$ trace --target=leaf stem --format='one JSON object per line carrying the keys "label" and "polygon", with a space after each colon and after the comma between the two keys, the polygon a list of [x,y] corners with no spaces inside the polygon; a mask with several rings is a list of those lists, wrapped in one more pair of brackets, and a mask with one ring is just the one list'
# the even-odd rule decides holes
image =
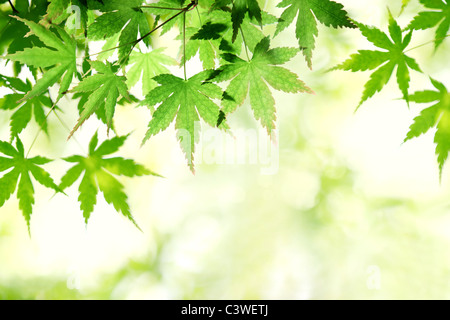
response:
{"label": "leaf stem", "polygon": [[[53,108],[53,112],[61,124],[66,130],[70,132],[71,130],[67,125],[62,119],[58,113]],[[84,149],[80,142],[74,137],[73,138],[73,139],[77,144],[79,146],[83,153],[87,154]]]}
{"label": "leaf stem", "polygon": [[139,7],[141,8],[154,9],[171,10],[177,11],[181,11],[184,9],[182,8],[177,8],[165,7],[153,6],[147,5],[143,5]]}
{"label": "leaf stem", "polygon": [[3,34],[3,33],[11,22],[13,18],[11,16],[10,18],[6,24],[5,25],[0,32],[0,35]]}
{"label": "leaf stem", "polygon": [[186,63],[186,12],[184,12],[183,17],[183,61],[184,73],[184,77],[185,81],[187,80]]}
{"label": "leaf stem", "polygon": [[246,54],[248,61],[250,61],[249,52],[248,53],[248,48],[245,38],[243,31],[241,27],[239,27],[240,31],[244,44]]}
{"label": "leaf stem", "polygon": [[[28,158],[28,156],[31,150],[35,144],[40,134],[43,129],[41,125],[40,124],[39,129],[34,138],[26,154],[25,158]],[[46,115],[44,121],[47,120],[47,119],[52,111],[53,111],[56,106],[56,101],[52,106],[51,108]]]}
{"label": "leaf stem", "polygon": [[444,37],[428,41],[417,46],[416,46],[404,51],[404,53],[405,53],[412,50],[422,47],[431,43],[432,43],[443,40],[444,39],[450,36],[450,34],[446,34]]}
{"label": "leaf stem", "polygon": [[198,7],[196,7],[196,11],[199,19],[200,25],[200,27],[203,25],[200,13]]}

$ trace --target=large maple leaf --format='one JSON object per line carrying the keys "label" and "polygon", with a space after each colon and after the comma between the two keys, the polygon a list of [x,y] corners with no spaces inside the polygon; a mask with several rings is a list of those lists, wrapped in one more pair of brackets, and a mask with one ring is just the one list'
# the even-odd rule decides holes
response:
{"label": "large maple leaf", "polygon": [[80,155],[76,155],[64,158],[65,161],[76,164],[70,168],[62,178],[59,188],[63,190],[73,185],[80,177],[85,172],[78,188],[79,194],[80,209],[83,211],[83,215],[87,224],[91,214],[97,201],[97,196],[99,189],[102,193],[107,203],[113,205],[117,212],[120,212],[134,223],[139,228],[131,214],[129,206],[127,202],[127,196],[124,191],[124,186],[113,175],[130,177],[146,175],[153,175],[158,176],[157,174],[136,163],[131,159],[125,159],[121,157],[104,157],[113,153],[117,152],[124,143],[128,136],[115,137],[105,141],[98,147],[98,136],[96,132],[89,143],[89,154],[86,158]]}
{"label": "large maple leaf", "polygon": [[352,54],[350,58],[339,65],[330,70],[348,70],[353,72],[371,70],[377,69],[371,75],[369,80],[366,84],[358,108],[362,105],[362,103],[379,91],[387,84],[396,66],[397,67],[396,76],[398,85],[407,103],[409,102],[408,93],[409,83],[410,79],[409,68],[418,72],[422,72],[416,61],[405,54],[407,47],[411,41],[412,31],[408,32],[403,38],[402,30],[390,14],[389,23],[389,30],[390,40],[387,34],[376,28],[367,26],[361,23],[357,23],[363,35],[372,43],[376,46],[387,51],[369,50],[359,50],[357,54]]}
{"label": "large maple leaf", "polygon": [[[223,92],[217,85],[204,81],[211,75],[211,71],[204,71],[186,80],[177,77],[170,74],[163,74],[155,77],[154,80],[160,84],[148,94],[143,103],[149,106],[154,106],[161,103],[153,114],[148,126],[148,130],[143,141],[143,143],[151,137],[164,130],[176,119],[175,127],[177,131],[180,144],[182,149],[185,154],[190,169],[194,172],[194,165],[193,161],[195,149],[195,145],[199,140],[199,122],[201,118],[211,126],[216,127],[220,112],[220,108],[210,99],[221,99]],[[228,128],[224,121],[218,127],[224,129]]]}
{"label": "large maple leaf", "polygon": [[41,94],[61,79],[58,100],[69,87],[76,72],[76,41],[71,37],[60,27],[55,27],[60,39],[56,34],[37,23],[16,17],[20,21],[24,23],[30,28],[31,32],[39,38],[48,48],[41,47],[25,48],[23,51],[6,55],[5,58],[23,63],[33,67],[47,68],[49,69],[44,71],[42,76],[25,96],[23,100],[29,99],[37,96]]}

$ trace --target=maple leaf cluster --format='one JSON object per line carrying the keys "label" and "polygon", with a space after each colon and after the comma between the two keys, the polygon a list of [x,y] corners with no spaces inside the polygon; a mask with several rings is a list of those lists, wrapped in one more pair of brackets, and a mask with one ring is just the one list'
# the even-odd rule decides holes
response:
{"label": "maple leaf cluster", "polygon": [[[29,225],[34,192],[31,176],[39,183],[59,193],[71,186],[82,176],[78,190],[80,206],[87,224],[100,190],[108,203],[136,224],[130,212],[124,187],[115,176],[158,175],[129,159],[104,157],[120,150],[127,136],[116,133],[114,118],[117,105],[135,104],[148,107],[150,119],[142,144],[174,124],[178,139],[190,170],[194,172],[195,147],[199,139],[199,121],[223,131],[231,130],[227,118],[248,100],[255,119],[271,135],[276,126],[277,114],[273,90],[289,93],[310,93],[314,92],[294,72],[283,66],[301,52],[308,67],[313,69],[313,56],[320,27],[358,29],[378,50],[360,50],[332,70],[373,71],[365,86],[359,106],[384,88],[394,72],[402,97],[406,102],[435,103],[416,118],[406,140],[419,135],[435,126],[439,167],[441,171],[450,150],[448,127],[448,94],[443,84],[432,78],[432,84],[438,91],[409,92],[411,70],[422,73],[418,63],[408,53],[414,30],[422,30],[436,27],[434,44],[437,49],[443,42],[450,27],[450,2],[442,0],[419,0],[425,8],[403,30],[389,12],[388,33],[351,19],[341,3],[330,0],[281,0],[276,5],[283,11],[279,17],[264,10],[259,0],[161,0],[149,3],[141,0],[17,0],[10,6],[2,6],[0,47],[5,61],[12,64],[14,76],[0,74],[0,85],[11,91],[0,99],[0,109],[10,113],[10,140],[0,142],[0,151],[7,156],[0,159],[1,172],[8,170],[0,179],[0,206],[6,201],[16,189],[20,207]],[[58,118],[63,109],[60,105],[62,97],[78,100],[79,117],[68,134],[69,139],[94,115],[106,125],[108,134],[112,131],[115,136],[99,145],[97,133],[92,136],[87,156],[77,155],[63,159],[74,164],[56,185],[50,175],[40,167],[51,160],[40,157],[28,158],[19,136],[28,126],[33,118],[43,132],[50,136],[49,123],[51,114]],[[160,37],[170,35],[171,30],[180,44],[179,56],[171,58],[159,44]],[[298,43],[290,47],[272,47],[273,39],[292,27]],[[186,69],[194,56],[199,57],[203,70],[188,78]],[[92,52],[90,43],[105,40],[101,52]],[[30,70],[32,79],[22,79],[18,76],[25,65]],[[184,77],[174,76],[173,71],[176,65],[184,69]],[[57,97],[51,97],[50,88],[57,85]],[[71,25],[75,13],[77,25]],[[402,0],[403,9],[410,1]],[[70,10],[75,6],[79,9],[74,13]]]}

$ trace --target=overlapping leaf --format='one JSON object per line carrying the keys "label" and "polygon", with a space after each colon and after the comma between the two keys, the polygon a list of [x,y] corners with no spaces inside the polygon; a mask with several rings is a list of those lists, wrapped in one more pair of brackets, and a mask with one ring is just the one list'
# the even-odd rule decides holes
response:
{"label": "overlapping leaf", "polygon": [[[215,67],[216,61],[223,52],[230,52],[239,55],[242,51],[243,39],[240,35],[234,42],[232,41],[233,33],[233,27],[231,21],[231,13],[226,11],[219,10],[215,10],[207,14],[207,19],[200,29],[196,28],[186,28],[186,35],[189,40],[186,45],[186,56],[187,61],[198,53],[204,69],[210,69]],[[256,25],[257,21],[246,15],[241,23],[240,27],[245,35],[245,43],[248,47],[248,50],[253,51],[257,43],[261,41],[265,36],[261,29]],[[277,22],[277,18],[269,13],[262,11],[262,25],[269,25]]]}
{"label": "overlapping leaf", "polygon": [[218,8],[227,6],[232,5],[231,12],[231,19],[233,27],[233,32],[232,41],[234,42],[236,38],[242,23],[247,13],[250,18],[255,18],[262,26],[262,11],[258,4],[257,0],[216,0],[214,4],[213,8]]}
{"label": "overlapping leaf", "polygon": [[[0,9],[0,28],[1,32],[0,37],[0,52],[2,53],[6,51],[10,54],[22,51],[26,48],[30,48],[36,46],[43,46],[44,44],[34,35],[24,36],[29,32],[29,28],[22,22],[10,16],[11,15],[19,16],[30,21],[39,22],[41,18],[45,13],[48,4],[46,0],[38,0],[34,1],[22,0],[17,0],[13,2],[17,12],[12,12],[10,6],[5,6],[6,10]],[[17,76],[20,73],[22,65],[19,61],[14,61],[14,71]],[[35,73],[35,69],[31,67],[32,72]]]}
{"label": "overlapping leaf", "polygon": [[408,27],[410,29],[418,30],[422,30],[432,28],[439,24],[436,30],[435,37],[435,48],[438,48],[443,41],[445,39],[450,28],[450,1],[438,0],[418,0],[428,9],[432,9],[429,11],[422,11],[413,19]]}
{"label": "overlapping leaf", "polygon": [[[145,137],[143,143],[151,137],[168,128],[171,123],[176,120],[175,126],[180,144],[182,149],[185,154],[190,169],[194,172],[194,165],[193,160],[195,149],[195,145],[199,139],[199,127],[200,118],[213,127],[217,125],[220,109],[211,99],[220,99],[222,96],[222,90],[216,85],[204,81],[211,75],[211,71],[204,71],[186,80],[184,80],[170,74],[165,74],[157,76],[153,79],[161,85],[151,91],[147,96],[144,103],[149,106],[154,106],[161,103],[153,114],[148,126],[149,127]],[[219,127],[223,129],[229,128],[226,123],[222,122]]]}
{"label": "overlapping leaf", "polygon": [[376,69],[371,75],[369,80],[365,85],[364,91],[358,107],[365,101],[381,90],[386,85],[395,69],[397,67],[396,75],[399,88],[403,94],[403,98],[408,102],[408,91],[410,79],[409,69],[421,72],[420,68],[415,60],[405,54],[405,50],[411,40],[412,34],[412,30],[403,37],[401,29],[395,20],[390,15],[389,24],[389,32],[391,39],[387,35],[387,34],[376,28],[367,26],[361,23],[357,24],[364,36],[372,43],[376,46],[387,51],[369,50],[359,50],[357,54],[353,54],[349,59],[332,69],[348,70],[354,72],[359,71],[372,70]]}
{"label": "overlapping leaf", "polygon": [[45,133],[48,133],[47,128],[48,127],[47,122],[46,113],[44,110],[45,107],[50,108],[52,107],[52,102],[48,96],[44,95],[39,95],[20,103],[18,101],[23,100],[26,94],[31,88],[31,84],[27,79],[26,83],[18,78],[5,77],[0,75],[0,79],[6,79],[11,87],[16,92],[6,95],[0,99],[0,109],[7,110],[15,110],[10,119],[10,125],[11,137],[17,136],[29,123],[33,114],[36,121]]}
{"label": "overlapping leaf", "polygon": [[109,140],[105,140],[98,148],[98,137],[97,132],[92,138],[89,145],[89,154],[86,158],[80,155],[76,155],[63,159],[66,161],[74,164],[61,179],[59,188],[63,190],[71,186],[82,176],[82,178],[78,189],[79,195],[80,208],[87,224],[97,202],[98,191],[101,191],[107,203],[113,205],[116,211],[121,213],[137,225],[131,213],[127,201],[128,197],[124,191],[124,186],[114,177],[122,175],[128,177],[147,175],[157,175],[141,165],[134,162],[133,160],[120,157],[104,157],[113,153],[117,152],[124,143],[128,136],[115,137]]}
{"label": "overlapping leaf", "polygon": [[54,182],[49,173],[44,170],[40,166],[53,161],[39,156],[31,158],[26,158],[24,154],[24,148],[20,139],[16,136],[16,147],[4,141],[0,141],[0,150],[6,157],[0,157],[0,173],[12,168],[12,169],[4,174],[0,179],[0,208],[4,204],[17,189],[17,197],[19,201],[19,208],[22,212],[29,230],[30,228],[30,220],[32,212],[32,207],[35,202],[34,193],[34,189],[31,176],[40,184],[57,192],[62,191]]}
{"label": "overlapping leaf", "polygon": [[317,23],[316,19],[321,23],[328,27],[338,28],[340,27],[357,28],[350,20],[347,13],[343,8],[342,4],[329,0],[283,0],[276,6],[282,8],[286,8],[282,14],[277,25],[276,35],[288,27],[297,15],[296,30],[295,30],[299,45],[301,49],[309,67],[312,68],[312,54],[315,47],[315,39],[318,35]]}
{"label": "overlapping leaf", "polygon": [[69,137],[100,107],[104,106],[106,118],[106,122],[109,129],[111,127],[117,101],[120,95],[129,99],[125,77],[116,75],[112,65],[108,62],[104,63],[97,61],[91,61],[90,64],[98,73],[85,78],[74,88],[70,92],[92,92],[86,102],[83,106],[83,110],[77,123],[71,132]]}
{"label": "overlapping leaf", "polygon": [[30,91],[25,95],[24,99],[29,99],[37,96],[43,93],[51,86],[60,80],[59,98],[69,87],[76,72],[76,45],[75,40],[70,37],[62,28],[55,28],[60,38],[56,34],[37,23],[16,17],[16,18],[24,23],[30,28],[31,32],[37,36],[48,48],[39,47],[27,48],[20,52],[12,54],[8,54],[6,58],[14,61],[18,61],[34,67],[49,68],[36,83]]}
{"label": "overlapping leaf", "polygon": [[232,54],[224,54],[223,57],[228,63],[223,66],[218,70],[218,74],[213,80],[220,82],[231,80],[226,92],[227,99],[223,99],[223,112],[227,114],[234,111],[237,107],[243,104],[248,92],[250,96],[250,103],[255,117],[269,133],[271,136],[271,130],[275,129],[276,112],[275,105],[275,101],[267,84],[269,84],[274,89],[290,93],[304,92],[311,93],[311,89],[306,86],[304,82],[298,79],[297,75],[286,69],[279,66],[287,62],[295,56],[298,52],[298,48],[278,48],[270,49],[270,41],[267,36],[256,45],[253,56],[250,61],[246,61]]}
{"label": "overlapping leaf", "polygon": [[[119,60],[121,64],[126,64],[128,55],[133,46],[133,41],[137,40],[139,31],[141,36],[148,33],[151,30],[147,19],[141,8],[143,1],[139,0],[111,0],[107,1],[104,1],[104,5],[99,8],[104,13],[96,18],[95,22],[88,27],[88,37],[94,40],[98,40],[111,37],[120,32],[118,53],[119,51]],[[149,38],[142,39],[146,45],[149,45]]]}
{"label": "overlapping leaf", "polygon": [[450,149],[450,94],[443,84],[431,78],[432,85],[438,90],[427,90],[415,92],[409,96],[409,100],[418,103],[433,103],[433,105],[421,111],[420,115],[415,118],[405,139],[405,142],[415,137],[417,137],[427,132],[432,128],[436,127],[436,131],[434,141],[436,144],[436,153],[439,166],[440,175],[441,175],[445,161],[447,160]]}
{"label": "overlapping leaf", "polygon": [[164,48],[158,48],[146,53],[140,53],[136,52],[131,55],[129,64],[132,66],[127,73],[127,84],[129,88],[133,87],[142,77],[142,92],[144,96],[158,85],[152,78],[159,74],[168,73],[170,72],[165,66],[177,65],[177,61],[167,55],[163,54]]}

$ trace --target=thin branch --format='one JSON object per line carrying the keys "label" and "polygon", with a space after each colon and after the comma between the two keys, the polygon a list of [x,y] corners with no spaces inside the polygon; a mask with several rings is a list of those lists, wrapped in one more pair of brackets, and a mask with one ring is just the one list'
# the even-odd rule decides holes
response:
{"label": "thin branch", "polygon": [[183,57],[184,75],[184,79],[187,80],[186,65],[186,12],[184,12],[183,17]]}
{"label": "thin branch", "polygon": [[248,48],[245,38],[243,31],[241,27],[239,27],[240,31],[244,44],[246,55],[248,60],[250,61],[249,55]]}
{"label": "thin branch", "polygon": [[9,3],[14,13],[19,13],[19,12],[14,6],[11,1],[12,0],[8,0]]}
{"label": "thin branch", "polygon": [[6,25],[5,23],[5,25],[0,32],[0,35],[3,34],[3,33],[11,22],[13,18],[11,16],[7,23]]}
{"label": "thin branch", "polygon": [[130,53],[138,43],[147,37],[151,34],[159,29],[169,22],[171,21],[183,13],[191,9],[193,5],[192,1],[189,5],[182,9],[176,14],[153,29],[136,40],[111,48],[95,53],[87,55],[86,57],[90,57],[93,56],[113,50],[126,46],[132,45],[132,48],[130,49]]}

